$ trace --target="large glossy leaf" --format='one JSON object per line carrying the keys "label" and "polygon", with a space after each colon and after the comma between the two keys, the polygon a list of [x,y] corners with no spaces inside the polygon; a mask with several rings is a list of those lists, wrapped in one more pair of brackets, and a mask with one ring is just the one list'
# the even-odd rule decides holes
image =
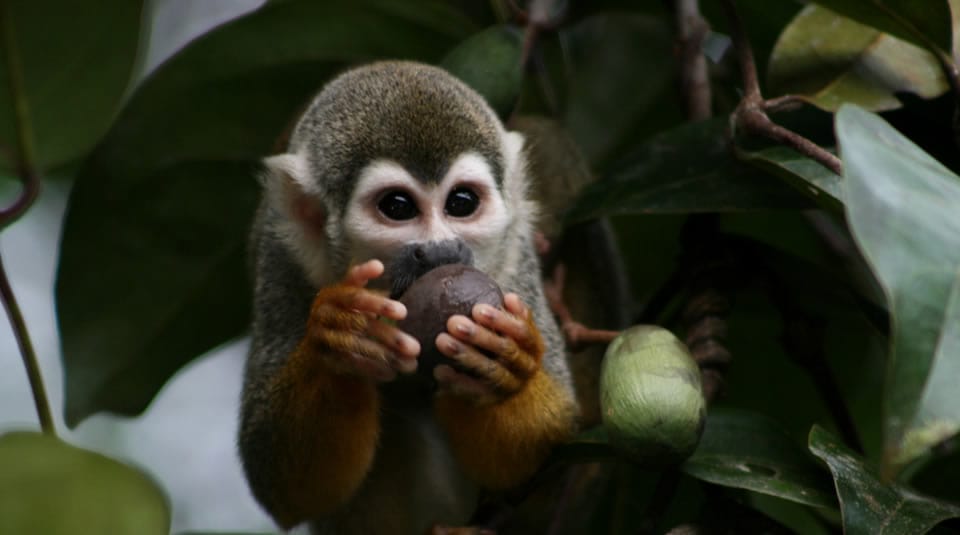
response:
{"label": "large glossy leaf", "polygon": [[[143,0],[106,0],[97,4],[96,9],[82,2],[19,0],[6,0],[0,6],[0,145],[5,151],[0,160],[0,169],[12,169],[8,157],[25,136],[30,136],[35,148],[33,166],[44,169],[76,159],[88,151],[106,131],[119,106],[134,67],[140,32]],[[17,107],[25,122],[18,125]]]}
{"label": "large glossy leaf", "polygon": [[819,206],[834,211],[842,210],[842,188],[841,177],[817,162],[786,146],[775,146],[755,151],[738,150],[737,154],[743,161],[748,162],[780,178],[808,197]]}
{"label": "large glossy leaf", "polygon": [[951,12],[948,0],[813,0],[817,3],[849,18],[924,47],[935,47],[948,53],[951,49]]}
{"label": "large glossy leaf", "polygon": [[818,426],[814,426],[809,435],[809,449],[818,457],[827,463],[833,476],[840,502],[844,533],[848,535],[904,535],[923,534],[944,520],[960,517],[960,507],[952,504],[921,495],[901,485],[884,483],[865,463],[835,437]]}
{"label": "large glossy leaf", "polygon": [[727,139],[725,119],[715,119],[699,123],[686,124],[656,136],[631,151],[613,167],[609,174],[586,188],[568,215],[568,220],[577,221],[607,215],[637,213],[652,214],[809,208],[810,203],[779,180],[737,160]]}
{"label": "large glossy leaf", "polygon": [[890,110],[902,105],[895,93],[908,91],[924,98],[933,98],[947,91],[948,86],[937,58],[929,51],[816,5],[809,5],[801,11],[784,31],[771,54],[768,72],[770,89],[775,94],[794,94],[825,110],[833,111],[846,101],[871,110]]}
{"label": "large glossy leaf", "polygon": [[960,365],[960,352],[956,344],[956,302],[952,303],[960,261],[960,179],[878,117],[853,106],[844,106],[837,115],[836,130],[844,163],[845,193],[848,220],[856,240],[884,288],[890,307],[893,323],[892,347],[885,393],[885,444],[884,467],[889,475],[894,468],[923,454],[933,445],[955,433],[960,427],[960,392],[955,387],[955,372]]}
{"label": "large glossy leaf", "polygon": [[245,332],[250,302],[246,273],[245,244],[257,198],[256,159],[277,150],[276,142],[293,117],[326,78],[347,63],[382,57],[401,57],[435,61],[471,29],[459,13],[439,2],[402,3],[385,0],[339,3],[292,0],[272,4],[202,36],[154,72],[134,94],[106,138],[79,173],[66,215],[56,293],[66,375],[66,420],[71,426],[98,410],[132,415],[142,411],[169,376],[193,357]]}
{"label": "large glossy leaf", "polygon": [[96,453],[71,446],[53,437],[30,432],[15,432],[0,436],[0,534],[86,535],[116,534],[121,535],[167,535],[170,524],[170,508],[165,496],[152,480],[140,471]]}
{"label": "large glossy leaf", "polygon": [[800,503],[822,507],[834,507],[836,503],[826,474],[816,464],[813,459],[772,420],[760,414],[734,410],[713,409],[709,412],[706,427],[697,450],[681,467],[684,472],[699,479],[724,486],[746,489]]}

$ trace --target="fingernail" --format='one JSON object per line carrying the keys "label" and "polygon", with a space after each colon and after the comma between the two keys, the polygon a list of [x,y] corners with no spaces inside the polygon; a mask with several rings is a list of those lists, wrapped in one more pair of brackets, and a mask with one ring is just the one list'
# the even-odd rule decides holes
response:
{"label": "fingernail", "polygon": [[473,335],[473,329],[471,325],[464,323],[457,323],[455,326],[456,330],[461,333],[467,335]]}
{"label": "fingernail", "polygon": [[455,341],[451,340],[450,339],[447,344],[448,349],[453,352],[460,352],[461,348],[460,344]]}

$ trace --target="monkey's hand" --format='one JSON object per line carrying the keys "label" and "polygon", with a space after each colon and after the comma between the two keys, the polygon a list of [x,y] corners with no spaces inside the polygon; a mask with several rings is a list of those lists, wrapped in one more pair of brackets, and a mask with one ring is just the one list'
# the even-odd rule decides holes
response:
{"label": "monkey's hand", "polygon": [[474,305],[471,318],[453,315],[447,322],[448,332],[437,336],[436,345],[443,354],[454,360],[462,372],[449,365],[438,365],[433,372],[439,387],[435,408],[438,419],[445,427],[452,447],[465,471],[482,485],[490,489],[504,489],[522,482],[534,473],[553,446],[569,438],[574,433],[577,408],[571,392],[543,370],[544,345],[531,313],[515,293],[504,296],[505,312],[484,304]]}
{"label": "monkey's hand", "polygon": [[398,373],[412,373],[416,368],[420,345],[416,339],[387,322],[381,321],[381,317],[396,321],[406,317],[406,309],[403,304],[366,288],[368,281],[383,274],[384,266],[379,260],[372,260],[351,268],[339,284],[321,289],[313,301],[307,327],[306,340],[324,360],[324,364],[335,373],[371,379],[380,382],[393,380]]}
{"label": "monkey's hand", "polygon": [[268,415],[263,418],[271,423],[269,440],[273,460],[270,471],[262,474],[258,497],[281,527],[288,529],[303,521],[327,514],[346,503],[362,484],[373,462],[380,430],[378,381],[390,380],[399,372],[415,370],[420,343],[377,317],[400,319],[407,313],[403,305],[365,288],[367,281],[383,274],[384,264],[374,260],[351,268],[341,283],[320,290],[313,301],[304,336],[264,393],[260,408]]}

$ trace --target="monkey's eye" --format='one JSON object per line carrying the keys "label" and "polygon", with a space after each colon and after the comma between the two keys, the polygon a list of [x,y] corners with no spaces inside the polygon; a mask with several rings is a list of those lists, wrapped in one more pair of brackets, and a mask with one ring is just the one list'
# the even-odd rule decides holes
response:
{"label": "monkey's eye", "polygon": [[380,212],[389,219],[399,221],[412,219],[418,215],[419,211],[414,201],[409,194],[401,191],[390,191],[379,200],[377,207]]}
{"label": "monkey's eye", "polygon": [[460,187],[451,191],[446,200],[444,208],[446,214],[453,217],[466,217],[475,212],[479,204],[479,197],[475,192],[467,188]]}

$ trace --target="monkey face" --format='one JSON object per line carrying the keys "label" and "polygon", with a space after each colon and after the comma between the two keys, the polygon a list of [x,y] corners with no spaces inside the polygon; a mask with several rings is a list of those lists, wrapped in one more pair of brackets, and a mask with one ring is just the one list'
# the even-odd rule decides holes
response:
{"label": "monkey face", "polygon": [[505,233],[511,220],[505,202],[487,161],[478,154],[469,152],[460,155],[450,164],[446,173],[438,182],[423,180],[395,162],[377,159],[361,171],[345,213],[343,227],[353,253],[352,263],[375,258],[383,260],[387,265],[387,275],[381,285],[389,287],[392,295],[400,295],[412,281],[427,271],[440,265],[454,263],[473,265],[476,257],[485,258]]}

